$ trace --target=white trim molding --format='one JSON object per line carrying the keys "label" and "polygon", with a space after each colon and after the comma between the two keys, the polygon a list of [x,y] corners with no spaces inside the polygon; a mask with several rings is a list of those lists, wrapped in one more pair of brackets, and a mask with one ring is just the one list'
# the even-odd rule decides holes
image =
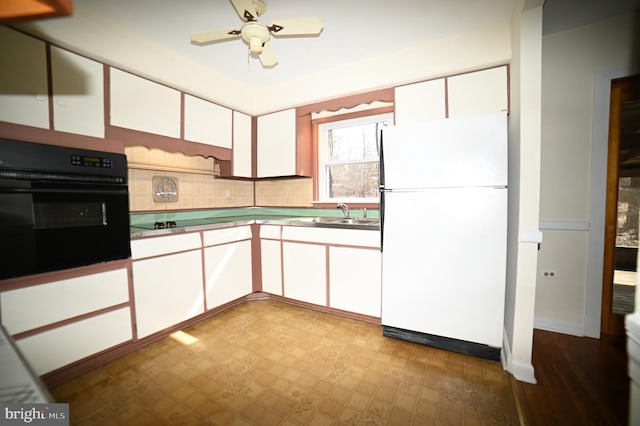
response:
{"label": "white trim molding", "polygon": [[519,231],[519,236],[518,238],[520,243],[533,243],[537,244],[542,242],[543,238],[543,235],[541,231],[537,229],[533,230],[525,230],[523,229]]}
{"label": "white trim molding", "polygon": [[630,379],[630,400],[629,425],[636,425],[640,424],[640,314],[637,312],[626,316],[625,321],[628,353],[629,357],[628,362],[628,372]]}
{"label": "white trim molding", "polygon": [[553,319],[544,318],[538,317],[534,317],[534,328],[537,329],[555,332],[577,336],[582,338],[585,334],[583,325],[580,323],[575,323],[560,321]]}
{"label": "white trim molding", "polygon": [[517,380],[532,384],[536,384],[535,372],[532,363],[527,363],[513,360],[508,337],[505,329],[503,332],[503,346],[501,352],[501,360],[503,369],[511,373]]}
{"label": "white trim molding", "polygon": [[541,221],[539,226],[541,230],[548,230],[571,231],[590,231],[590,223],[587,221]]}

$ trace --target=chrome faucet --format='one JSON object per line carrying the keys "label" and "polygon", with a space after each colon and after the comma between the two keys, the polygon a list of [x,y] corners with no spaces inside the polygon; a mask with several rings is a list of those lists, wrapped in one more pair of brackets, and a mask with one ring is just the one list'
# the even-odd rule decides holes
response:
{"label": "chrome faucet", "polygon": [[337,206],[337,208],[341,209],[345,217],[347,218],[351,217],[349,215],[349,207],[347,204],[343,203],[338,203]]}

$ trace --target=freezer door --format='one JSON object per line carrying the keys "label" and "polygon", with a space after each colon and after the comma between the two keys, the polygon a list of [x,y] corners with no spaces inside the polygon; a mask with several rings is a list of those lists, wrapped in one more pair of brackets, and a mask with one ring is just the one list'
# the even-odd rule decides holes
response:
{"label": "freezer door", "polygon": [[385,232],[382,255],[382,324],[389,326],[499,347],[502,346],[506,268],[507,189],[460,188],[456,189],[437,189],[418,192],[386,193]]}
{"label": "freezer door", "polygon": [[382,130],[384,181],[384,187],[388,189],[411,189],[432,187],[483,186],[507,186],[507,117],[505,112],[464,118],[444,119],[411,126],[394,126]]}

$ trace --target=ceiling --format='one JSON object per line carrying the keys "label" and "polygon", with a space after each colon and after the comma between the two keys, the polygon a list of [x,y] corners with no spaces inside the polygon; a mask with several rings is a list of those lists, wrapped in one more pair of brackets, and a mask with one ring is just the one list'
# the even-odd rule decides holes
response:
{"label": "ceiling", "polygon": [[[239,29],[243,23],[228,0],[75,0],[72,17],[62,17],[16,24],[17,28],[48,39],[65,47],[115,66],[125,53],[130,58],[155,57],[155,69],[166,77],[174,67],[184,74],[187,65],[202,70],[210,70],[222,80],[239,82],[250,91],[283,84],[322,72],[334,72],[349,68],[350,64],[374,59],[382,64],[395,52],[437,40],[441,40],[510,20],[516,0],[324,0],[320,1],[264,0],[267,10],[258,20],[268,25],[277,20],[317,15],[324,22],[324,29],[318,37],[286,38],[272,38],[272,43],[279,60],[278,66],[268,69],[263,68],[258,59],[249,57],[247,46],[239,39],[199,47],[190,43],[190,33],[224,29]],[[553,32],[586,22],[637,5],[640,0],[581,0],[577,9],[575,0],[547,0],[544,9],[545,32]],[[602,5],[610,5],[606,12]],[[159,57],[167,59],[158,63]]]}
{"label": "ceiling", "polygon": [[338,66],[370,56],[398,50],[433,39],[443,38],[464,32],[469,29],[510,18],[515,0],[460,0],[443,2],[439,0],[348,0],[299,1],[285,0],[265,0],[266,11],[258,20],[268,25],[277,20],[317,15],[324,23],[324,31],[317,37],[271,39],[280,63],[271,69],[263,68],[258,59],[248,58],[248,47],[240,40],[231,40],[204,46],[190,44],[190,33],[222,29],[239,29],[243,24],[229,0],[74,0],[74,16],[55,19],[59,25],[72,26],[79,18],[95,20],[93,37],[110,37],[115,31],[130,33],[132,43],[127,48],[136,49],[135,43],[146,41],[174,51],[186,60],[211,68],[228,77],[241,80],[250,85],[280,83],[313,72]]}

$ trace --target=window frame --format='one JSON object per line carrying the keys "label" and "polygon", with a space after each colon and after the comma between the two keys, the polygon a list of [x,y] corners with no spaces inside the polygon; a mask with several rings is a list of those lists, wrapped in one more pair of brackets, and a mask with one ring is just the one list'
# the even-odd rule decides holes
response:
{"label": "window frame", "polygon": [[390,123],[389,125],[393,125],[395,121],[393,106],[386,106],[341,114],[337,114],[312,120],[313,135],[314,147],[313,152],[314,156],[313,161],[313,166],[315,170],[314,195],[314,201],[313,203],[315,207],[333,207],[339,202],[345,202],[354,207],[379,208],[379,200],[375,199],[332,199],[324,198],[323,187],[324,186],[322,169],[324,164],[321,159],[322,148],[321,147],[322,139],[320,134],[321,130],[321,125],[334,122],[361,119],[366,120],[367,117],[372,117],[385,115],[389,115]]}

